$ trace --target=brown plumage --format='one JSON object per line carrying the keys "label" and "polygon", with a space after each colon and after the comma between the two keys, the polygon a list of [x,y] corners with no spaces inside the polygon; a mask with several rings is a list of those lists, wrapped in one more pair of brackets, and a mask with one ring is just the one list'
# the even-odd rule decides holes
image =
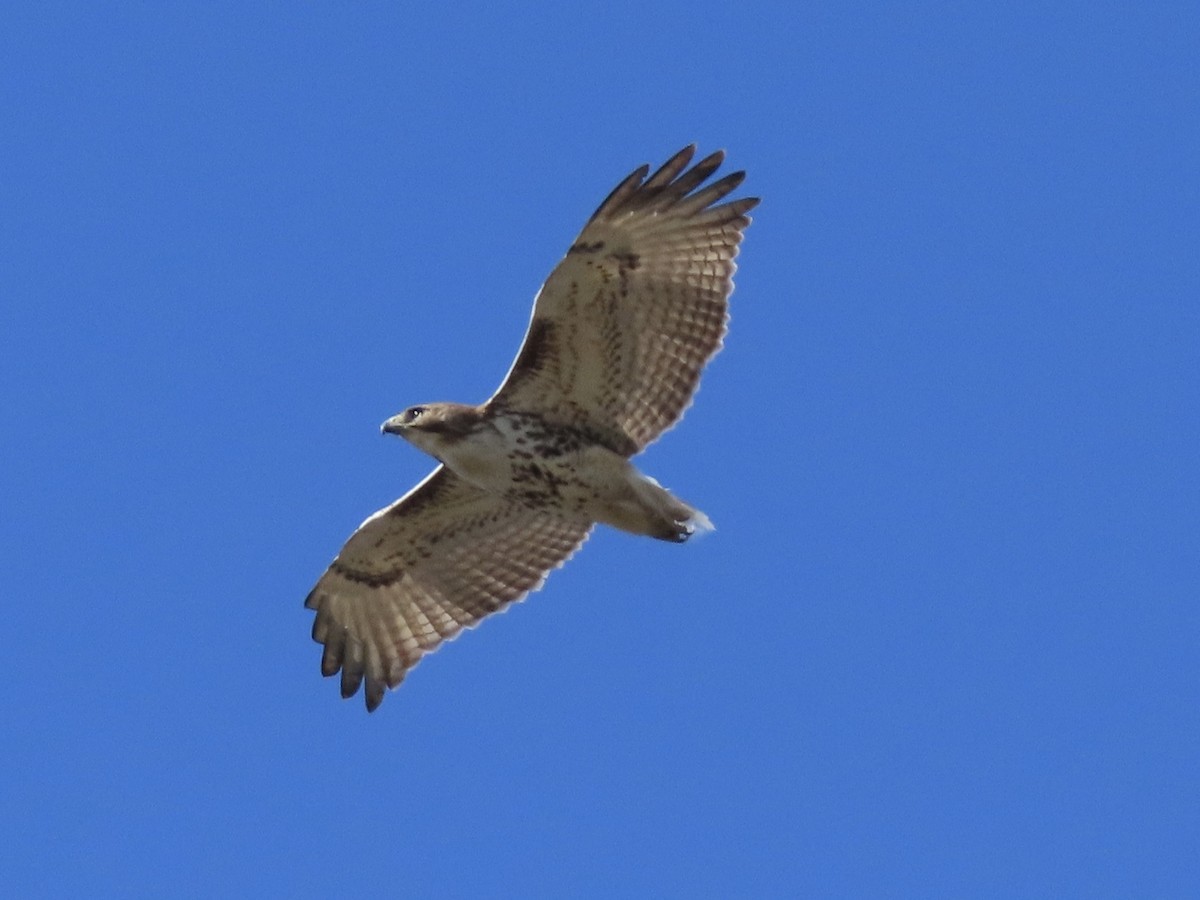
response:
{"label": "brown plumage", "polygon": [[604,201],[539,292],[523,346],[498,392],[480,407],[443,403],[412,407],[383,424],[443,463],[409,494],[369,518],[352,536],[305,602],[317,612],[312,637],[325,645],[321,670],[327,676],[341,671],[342,695],[351,696],[365,679],[367,708],[372,711],[422,656],[459,632],[541,586],[547,573],[575,553],[595,523],[681,543],[698,528],[712,527],[704,515],[639,473],[628,460],[678,421],[691,401],[705,363],[721,348],[738,247],[755,197],[715,205],[741,183],[745,173],[734,173],[704,186],[724,158],[718,151],[688,169],[695,147],[687,147],[647,178],[647,165],[630,174]]}

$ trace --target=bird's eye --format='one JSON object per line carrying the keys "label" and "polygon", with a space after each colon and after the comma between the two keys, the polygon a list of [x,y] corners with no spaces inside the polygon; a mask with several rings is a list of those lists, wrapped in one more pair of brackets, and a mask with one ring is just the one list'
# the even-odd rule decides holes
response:
{"label": "bird's eye", "polygon": [[418,406],[407,409],[404,414],[404,420],[406,424],[410,424],[416,421],[420,416],[426,412],[425,407]]}

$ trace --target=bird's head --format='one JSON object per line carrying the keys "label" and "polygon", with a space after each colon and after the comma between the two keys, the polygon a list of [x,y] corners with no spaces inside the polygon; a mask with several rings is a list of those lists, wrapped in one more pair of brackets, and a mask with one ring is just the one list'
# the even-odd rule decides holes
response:
{"label": "bird's head", "polygon": [[399,435],[422,450],[440,458],[440,450],[448,444],[454,443],[466,436],[480,420],[481,414],[479,408],[463,404],[443,402],[413,406],[386,420],[381,427],[382,433]]}

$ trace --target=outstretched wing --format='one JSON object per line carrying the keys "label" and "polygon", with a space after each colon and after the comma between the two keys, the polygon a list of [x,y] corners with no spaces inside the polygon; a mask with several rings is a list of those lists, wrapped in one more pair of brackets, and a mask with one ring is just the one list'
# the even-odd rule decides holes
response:
{"label": "outstretched wing", "polygon": [[647,179],[648,165],[633,172],[604,201],[541,289],[521,351],[490,406],[536,412],[585,428],[614,451],[633,456],[676,422],[691,402],[704,365],[720,348],[727,321],[727,309],[738,246],[750,221],[746,213],[759,202],[755,197],[714,205],[741,184],[745,174],[739,171],[702,187],[725,158],[720,150],[687,169],[696,148],[687,146]]}
{"label": "outstretched wing", "polygon": [[325,646],[320,668],[327,677],[341,670],[342,697],[352,696],[365,678],[367,709],[373,711],[382,701],[386,688],[397,687],[411,667],[446,640],[541,586],[547,573],[567,560],[585,540],[592,526],[550,516],[481,491],[441,466],[402,499],[371,516],[351,537],[306,600],[306,606],[317,611],[312,638]]}

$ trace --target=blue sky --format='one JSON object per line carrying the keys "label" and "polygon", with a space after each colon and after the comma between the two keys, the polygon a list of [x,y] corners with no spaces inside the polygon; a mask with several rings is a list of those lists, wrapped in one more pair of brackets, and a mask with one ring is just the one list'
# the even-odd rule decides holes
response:
{"label": "blue sky", "polygon": [[[6,637],[0,866],[12,895],[282,893],[294,896],[1195,896],[1200,887],[1200,564],[1200,303],[1198,8],[1189,3],[781,4],[580,3],[506,8],[495,4],[9,4],[0,34],[0,391],[0,538]],[[603,531],[540,593],[428,659],[372,717],[321,677],[303,598],[355,525],[423,477],[431,463],[377,426],[411,402],[488,397],[515,355],[535,290],[593,209],[622,175],[694,141],[749,172],[744,192],[764,198],[741,254],[731,333],[687,419],[638,463],[710,514],[719,531],[683,548]]]}

